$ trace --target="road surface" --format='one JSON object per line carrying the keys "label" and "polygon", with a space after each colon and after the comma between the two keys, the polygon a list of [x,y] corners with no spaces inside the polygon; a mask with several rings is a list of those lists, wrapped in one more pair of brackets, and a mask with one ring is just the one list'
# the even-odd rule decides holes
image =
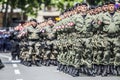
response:
{"label": "road surface", "polygon": [[73,77],[69,75],[62,72],[60,72],[57,70],[55,69],[58,68],[53,66],[49,67],[42,66],[40,67],[33,66],[31,67],[27,67],[23,65],[20,64],[19,61],[11,61],[11,58],[9,53],[0,53],[0,57],[5,65],[5,69],[4,67],[1,71],[0,69],[0,80],[120,80],[120,77],[103,77],[99,76],[95,77],[87,77],[85,76]]}

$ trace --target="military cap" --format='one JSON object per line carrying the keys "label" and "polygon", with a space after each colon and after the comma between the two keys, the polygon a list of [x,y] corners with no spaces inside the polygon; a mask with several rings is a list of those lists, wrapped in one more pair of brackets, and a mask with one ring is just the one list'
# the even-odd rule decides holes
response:
{"label": "military cap", "polygon": [[83,5],[88,6],[86,2],[85,4],[84,2],[80,5]]}
{"label": "military cap", "polygon": [[67,12],[67,8],[66,10],[65,8],[64,13]]}
{"label": "military cap", "polygon": [[111,1],[108,2],[108,4],[115,4],[115,2],[111,0]]}
{"label": "military cap", "polygon": [[27,21],[21,20],[19,21],[17,22],[23,24]]}
{"label": "military cap", "polygon": [[102,5],[98,5],[98,7],[102,7]]}
{"label": "military cap", "polygon": [[108,2],[105,2],[104,5],[108,5]]}
{"label": "military cap", "polygon": [[66,11],[71,11],[71,8],[70,8]]}
{"label": "military cap", "polygon": [[95,6],[95,8],[98,8],[100,6]]}
{"label": "military cap", "polygon": [[37,22],[37,20],[35,19],[30,19],[30,22],[35,21],[33,22]]}
{"label": "military cap", "polygon": [[82,4],[79,3],[75,4],[74,8],[75,7],[82,6],[80,5]]}
{"label": "military cap", "polygon": [[75,8],[76,7],[72,7],[71,10],[74,10]]}
{"label": "military cap", "polygon": [[61,15],[65,14],[63,13],[65,12],[61,12]]}
{"label": "military cap", "polygon": [[95,6],[92,6],[88,9],[95,9]]}

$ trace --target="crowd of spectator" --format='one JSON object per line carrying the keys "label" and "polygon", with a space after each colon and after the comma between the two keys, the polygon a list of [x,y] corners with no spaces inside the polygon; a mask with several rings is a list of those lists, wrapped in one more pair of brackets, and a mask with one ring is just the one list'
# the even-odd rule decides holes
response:
{"label": "crowd of spectator", "polygon": [[0,29],[0,52],[9,52],[11,50],[11,46],[12,46],[10,38],[11,34],[11,32],[7,29]]}

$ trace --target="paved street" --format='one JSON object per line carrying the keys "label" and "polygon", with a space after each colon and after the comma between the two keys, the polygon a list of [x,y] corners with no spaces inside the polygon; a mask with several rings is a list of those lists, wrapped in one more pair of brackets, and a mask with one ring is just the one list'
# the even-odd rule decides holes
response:
{"label": "paved street", "polygon": [[13,63],[10,59],[10,54],[6,53],[2,53],[1,52],[0,57],[5,64],[5,68],[1,70],[0,71],[0,80],[120,80],[120,77],[99,77],[101,76],[95,77],[88,77],[84,76],[80,77],[73,77],[69,75],[63,73],[56,70],[57,67],[51,66],[52,67],[47,67],[43,66],[39,67],[34,66],[32,67],[27,67],[18,63],[18,61],[14,62]]}

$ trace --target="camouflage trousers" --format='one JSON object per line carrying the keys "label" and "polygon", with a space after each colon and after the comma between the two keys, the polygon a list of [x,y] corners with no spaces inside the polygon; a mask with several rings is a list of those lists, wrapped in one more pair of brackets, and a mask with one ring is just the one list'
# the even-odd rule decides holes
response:
{"label": "camouflage trousers", "polygon": [[94,50],[93,51],[93,55],[92,53],[93,57],[93,61],[96,65],[97,62],[97,64],[108,65],[112,64],[113,65],[120,65],[120,41],[119,37],[110,37],[103,34],[101,35],[97,35],[97,36],[94,42],[93,43]]}
{"label": "camouflage trousers", "polygon": [[39,55],[40,51],[39,52],[40,43],[37,41],[29,41],[28,44],[29,44],[28,49],[29,47],[29,54],[34,54]]}

